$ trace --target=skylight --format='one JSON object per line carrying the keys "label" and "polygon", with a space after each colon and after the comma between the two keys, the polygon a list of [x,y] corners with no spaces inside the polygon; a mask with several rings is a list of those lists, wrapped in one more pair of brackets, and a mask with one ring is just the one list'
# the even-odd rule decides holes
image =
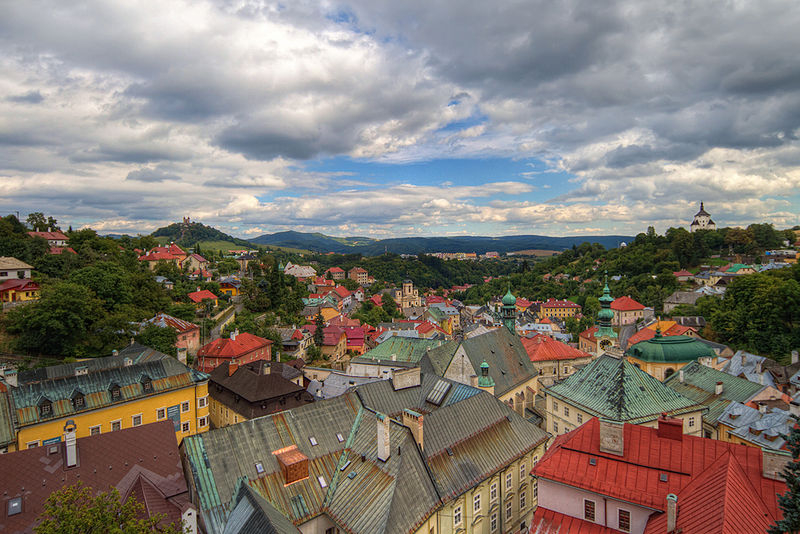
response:
{"label": "skylight", "polygon": [[309,436],[309,440],[312,446],[316,446],[318,443],[315,437],[311,436],[310,438]]}
{"label": "skylight", "polygon": [[317,477],[319,483],[322,489],[327,487],[327,483],[325,479],[322,475],[321,475]]}

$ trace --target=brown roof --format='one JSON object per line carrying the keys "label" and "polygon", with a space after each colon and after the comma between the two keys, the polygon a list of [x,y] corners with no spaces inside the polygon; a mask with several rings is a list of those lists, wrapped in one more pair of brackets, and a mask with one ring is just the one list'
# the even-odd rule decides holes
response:
{"label": "brown roof", "polygon": [[[99,492],[116,487],[123,496],[137,491],[136,486],[147,486],[148,510],[167,513],[174,518],[180,518],[180,508],[186,505],[187,487],[180,461],[173,423],[169,420],[77,439],[78,465],[73,468],[65,468],[63,442],[20,451],[0,456],[0,488],[4,509],[0,515],[0,532],[31,532],[47,498],[54,491],[66,485],[73,485],[79,481]],[[7,501],[17,497],[22,497],[22,512],[11,517],[7,516]]]}

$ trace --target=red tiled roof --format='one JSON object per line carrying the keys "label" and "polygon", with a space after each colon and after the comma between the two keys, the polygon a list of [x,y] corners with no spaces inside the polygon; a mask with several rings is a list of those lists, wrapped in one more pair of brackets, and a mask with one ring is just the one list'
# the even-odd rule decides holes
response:
{"label": "red tiled roof", "polygon": [[[344,328],[333,326],[327,326],[323,328],[323,345],[330,346],[334,346],[338,344],[343,334],[346,336]],[[313,336],[316,330],[316,324],[308,324],[303,327]]]}
{"label": "red tiled roof", "polygon": [[348,290],[343,286],[336,286],[333,291],[343,299],[351,295],[351,292]]}
{"label": "red tiled roof", "polygon": [[187,295],[189,299],[196,303],[200,303],[206,299],[216,299],[218,298],[215,294],[208,290],[200,290],[202,291],[197,291],[190,293]]}
{"label": "red tiled roof", "polygon": [[591,357],[586,353],[557,340],[553,339],[548,336],[539,335],[532,338],[522,337],[521,341],[526,350],[531,361],[534,362],[560,360],[567,360]]}
{"label": "red tiled roof", "polygon": [[375,305],[377,306],[381,306],[382,304],[382,295],[378,294],[379,295],[374,295],[370,297],[370,301]]}
{"label": "red tiled roof", "polygon": [[154,317],[146,321],[146,322],[163,327],[169,327],[179,333],[183,333],[198,330],[199,326],[191,322],[162,313],[159,313]]}
{"label": "red tiled roof", "polygon": [[207,263],[208,259],[207,261],[205,258],[198,254],[194,253],[192,253],[186,258],[192,258],[201,263]]}
{"label": "red tiled roof", "polygon": [[[169,420],[77,439],[78,466],[64,470],[64,442],[55,444],[56,452],[50,455],[51,446],[43,446],[0,455],[0,489],[3,493],[5,504],[10,498],[23,497],[22,513],[9,517],[3,512],[2,532],[31,532],[46,500],[52,492],[66,485],[73,485],[80,481],[97,492],[116,487],[123,496],[129,493],[141,475],[161,492],[160,499],[180,500],[188,491],[181,465],[173,422]],[[150,501],[147,506],[160,509],[161,505]]]}
{"label": "red tiled roof", "polygon": [[329,326],[352,327],[356,327],[361,326],[361,322],[357,319],[351,319],[342,315],[340,315],[333,318],[329,321]]}
{"label": "red tiled roof", "polygon": [[566,300],[556,300],[551,298],[541,304],[541,308],[580,308],[580,305],[570,301]]}
{"label": "red tiled roof", "polygon": [[364,273],[368,272],[364,269],[359,267],[354,267],[348,272],[353,273]]}
{"label": "red tiled roof", "polygon": [[271,345],[273,341],[245,332],[235,335],[235,339],[225,338],[219,338],[201,347],[197,354],[198,357],[203,356],[222,358],[236,358],[242,356],[260,348]]}
{"label": "red tiled roof", "polygon": [[528,534],[619,534],[617,530],[581,519],[563,514],[540,507],[538,507],[534,515],[530,529]]}
{"label": "red tiled roof", "polygon": [[694,274],[684,269],[679,271],[673,272],[674,277],[690,277]]}
{"label": "red tiled roof", "polygon": [[37,284],[30,279],[9,279],[0,284],[0,292],[3,292],[11,290],[18,291],[37,291],[41,288]]}
{"label": "red tiled roof", "polygon": [[38,237],[43,238],[47,240],[60,240],[67,241],[68,237],[60,231],[48,232],[35,232],[31,231],[26,233],[33,237]]}
{"label": "red tiled roof", "polygon": [[534,303],[524,298],[517,298],[516,303],[516,307],[527,308],[529,307]]}
{"label": "red tiled roof", "polygon": [[68,252],[73,254],[77,254],[75,250],[73,248],[69,247],[58,247],[52,246],[54,247],[50,247],[50,249],[49,253],[53,255],[60,255],[65,252]]}
{"label": "red tiled roof", "polygon": [[[652,339],[656,335],[656,330],[648,327],[640,330],[628,338],[628,347],[640,342]],[[684,335],[689,331],[697,332],[693,328],[675,324],[665,331],[661,332],[662,336],[669,336]]]}
{"label": "red tiled roof", "polygon": [[[713,468],[720,457],[729,454],[735,458],[747,479],[752,480],[754,493],[761,499],[772,517],[778,517],[780,513],[775,495],[785,491],[786,483],[766,478],[762,474],[762,452],[759,448],[685,435],[679,440],[658,436],[658,429],[626,424],[623,430],[624,456],[600,452],[600,434],[598,418],[593,418],[578,429],[558,437],[532,472],[535,476],[662,511],[666,509],[666,496],[671,493],[678,494],[697,478],[707,475],[706,470]],[[684,528],[684,532],[698,532],[692,524]],[[690,504],[684,498],[678,501],[682,508]],[[661,474],[667,474],[666,481],[661,480]],[[591,457],[595,459],[594,466],[590,462]]]}
{"label": "red tiled roof", "polygon": [[598,330],[598,326],[593,326],[580,333],[579,336],[592,342],[596,341],[595,340],[595,334]]}
{"label": "red tiled roof", "polygon": [[623,296],[616,299],[612,302],[610,306],[612,310],[621,311],[630,311],[643,310],[645,306],[628,296]]}
{"label": "red tiled roof", "polygon": [[139,261],[159,261],[164,260],[166,261],[178,259],[180,256],[173,254],[169,252],[159,251],[155,251],[148,254],[138,257]]}
{"label": "red tiled roof", "polygon": [[342,269],[338,267],[331,267],[325,272],[336,273],[343,273],[346,272]]}

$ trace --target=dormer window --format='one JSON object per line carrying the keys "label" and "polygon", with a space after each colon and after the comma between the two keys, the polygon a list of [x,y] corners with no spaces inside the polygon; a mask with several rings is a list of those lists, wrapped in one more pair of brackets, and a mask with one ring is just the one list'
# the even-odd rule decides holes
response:
{"label": "dormer window", "polygon": [[73,393],[71,397],[72,406],[76,411],[85,408],[85,396],[80,390],[76,389]]}
{"label": "dormer window", "polygon": [[43,417],[52,415],[53,412],[52,407],[52,402],[48,399],[46,397],[42,397],[38,404],[39,411],[39,415]]}
{"label": "dormer window", "polygon": [[148,393],[153,391],[152,382],[151,378],[147,375],[142,375],[142,376],[140,380],[142,387],[143,392]]}
{"label": "dormer window", "polygon": [[120,385],[113,383],[109,386],[109,390],[111,397],[112,400],[119,400],[121,397]]}

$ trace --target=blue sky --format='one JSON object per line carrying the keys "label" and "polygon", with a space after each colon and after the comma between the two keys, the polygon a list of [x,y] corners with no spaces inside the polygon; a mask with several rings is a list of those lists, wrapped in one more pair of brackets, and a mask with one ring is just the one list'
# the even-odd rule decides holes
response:
{"label": "blue sky", "polygon": [[532,233],[554,235],[635,234],[648,228],[687,225],[702,199],[718,224],[735,226],[768,221],[781,228],[800,224],[800,57],[799,12],[791,1],[652,5],[632,0],[551,2],[459,2],[457,10],[449,3],[371,1],[298,2],[183,0],[135,3],[92,1],[77,5],[42,0],[5,5],[0,29],[0,210],[6,213],[41,211],[75,227],[90,226],[102,232],[146,233],[187,216],[244,238],[287,229],[374,237],[469,234],[497,235]]}

